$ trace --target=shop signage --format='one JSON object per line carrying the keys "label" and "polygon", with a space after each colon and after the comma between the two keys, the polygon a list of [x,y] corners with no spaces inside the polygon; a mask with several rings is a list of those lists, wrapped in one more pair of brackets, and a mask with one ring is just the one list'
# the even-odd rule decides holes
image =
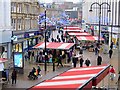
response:
{"label": "shop signage", "polygon": [[18,40],[20,38],[24,38],[24,34],[20,35],[17,35]]}
{"label": "shop signage", "polygon": [[34,33],[29,33],[29,36],[34,36]]}
{"label": "shop signage", "polygon": [[16,41],[18,40],[18,37],[14,35],[14,36],[11,37],[11,40]]}

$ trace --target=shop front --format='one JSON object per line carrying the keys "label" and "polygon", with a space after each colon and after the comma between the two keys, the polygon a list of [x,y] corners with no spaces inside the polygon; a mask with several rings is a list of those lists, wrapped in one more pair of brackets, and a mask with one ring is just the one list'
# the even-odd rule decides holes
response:
{"label": "shop front", "polygon": [[[111,27],[113,28],[110,27],[108,31],[109,31],[109,47],[111,43],[111,40],[114,44],[114,48],[118,47],[119,35],[119,28],[117,27]],[[111,33],[111,31],[112,31],[112,32]],[[111,37],[111,35],[112,35],[112,36]]]}
{"label": "shop front", "polygon": [[33,31],[25,32],[19,31],[21,32],[13,32],[13,36],[17,38],[17,39],[13,41],[12,46],[13,46],[12,51],[13,56],[12,54],[13,58],[13,67],[19,71],[17,72],[23,73],[24,71],[23,72],[24,68],[24,56],[23,58],[24,55],[27,51],[32,49],[32,47],[38,43],[39,33],[39,31]]}
{"label": "shop front", "polygon": [[17,37],[17,41],[13,41],[13,50],[17,52],[21,52],[23,47],[23,51],[27,51],[33,49],[31,48],[39,42],[39,37],[40,39],[41,33],[38,31],[30,31],[28,32],[20,32],[14,33],[13,31],[13,36],[16,36]]}

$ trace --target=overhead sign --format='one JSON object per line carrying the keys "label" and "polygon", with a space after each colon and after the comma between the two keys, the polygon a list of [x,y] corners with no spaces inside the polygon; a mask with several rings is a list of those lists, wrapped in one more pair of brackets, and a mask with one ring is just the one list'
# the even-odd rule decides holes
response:
{"label": "overhead sign", "polygon": [[18,40],[17,36],[13,36],[12,38],[11,36],[11,40],[16,41]]}

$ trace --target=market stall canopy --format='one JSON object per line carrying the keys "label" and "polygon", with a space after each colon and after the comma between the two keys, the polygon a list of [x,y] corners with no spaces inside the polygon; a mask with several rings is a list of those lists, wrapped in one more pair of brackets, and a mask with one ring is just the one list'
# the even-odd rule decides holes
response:
{"label": "market stall canopy", "polygon": [[[89,90],[91,90],[93,83],[94,78],[99,79],[99,78],[95,76],[98,76],[98,74],[102,75],[102,72],[106,72],[107,73],[103,75],[106,76],[108,74],[109,68],[107,65],[100,65],[102,66],[97,66],[83,67],[79,67],[71,69],[53,78],[49,80],[45,80],[45,81],[37,85],[32,87],[32,88],[29,89],[32,90],[39,89],[41,90],[50,88],[48,89],[56,89],[56,90],[60,88],[62,90],[63,88],[63,90],[65,89],[76,90],[80,89],[78,90],[85,90],[89,88]],[[100,80],[102,80],[101,78]],[[98,84],[97,82],[96,84]]]}
{"label": "market stall canopy", "polygon": [[[75,37],[79,40],[84,40],[87,41],[85,40],[92,41],[98,40],[98,36],[77,36]],[[100,38],[100,40],[105,40],[102,38]]]}
{"label": "market stall canopy", "polygon": [[[52,42],[46,42],[46,48],[51,49],[59,49],[68,50],[75,45],[73,44],[75,43],[66,43]],[[34,46],[33,48],[42,48],[40,49],[45,48],[45,42],[40,42],[40,43]]]}
{"label": "market stall canopy", "polygon": [[64,26],[64,31],[79,31],[79,33],[82,29],[80,27],[76,26],[66,26],[65,28]]}
{"label": "market stall canopy", "polygon": [[4,69],[4,64],[3,63],[9,60],[6,59],[8,58],[0,58],[0,71],[3,71]]}
{"label": "market stall canopy", "polygon": [[88,36],[92,35],[86,32],[68,32],[69,35],[74,36],[72,35],[77,36]]}
{"label": "market stall canopy", "polygon": [[8,61],[8,59],[6,58],[0,58],[0,63],[2,63]]}

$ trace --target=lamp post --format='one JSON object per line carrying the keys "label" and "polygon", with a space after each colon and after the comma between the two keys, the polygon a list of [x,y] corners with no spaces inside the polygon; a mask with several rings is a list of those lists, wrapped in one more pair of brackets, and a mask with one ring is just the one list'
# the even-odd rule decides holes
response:
{"label": "lamp post", "polygon": [[45,54],[44,52],[45,56],[45,71],[47,71],[47,64],[46,59],[47,55],[46,48],[46,31],[47,33],[46,28],[46,6],[45,9],[45,28],[44,26],[45,30]]}
{"label": "lamp post", "polygon": [[[108,3],[104,2],[100,4],[96,2],[94,3],[92,3],[90,7],[90,10],[88,11],[92,12],[92,6],[96,4],[100,7],[98,8],[99,10],[99,31],[98,40],[98,44],[100,44],[100,35],[101,31],[100,33],[101,21],[101,15],[102,5],[106,4],[107,5],[109,9],[108,8],[108,12],[111,12],[110,7],[110,5]],[[96,7],[96,9],[97,9],[97,8]]]}

